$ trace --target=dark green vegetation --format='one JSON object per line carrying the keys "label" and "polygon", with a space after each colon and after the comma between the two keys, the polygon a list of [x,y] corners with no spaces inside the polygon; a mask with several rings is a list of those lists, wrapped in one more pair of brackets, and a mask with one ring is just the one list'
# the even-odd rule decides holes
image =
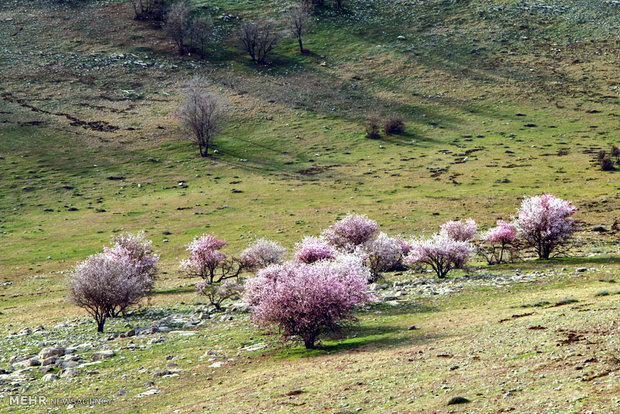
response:
{"label": "dark green vegetation", "polygon": [[[229,37],[243,19],[280,16],[286,1],[200,1],[214,17],[218,39],[207,58],[176,57],[174,44],[148,23],[133,21],[130,6],[119,2],[78,2],[79,8],[42,1],[0,1],[0,284],[0,312],[2,333],[83,314],[66,304],[63,271],[102,247],[116,231],[144,229],[163,258],[156,305],[196,300],[177,270],[184,246],[197,234],[210,231],[229,241],[230,252],[237,252],[256,236],[274,238],[289,246],[306,234],[315,234],[349,210],[370,215],[390,233],[431,234],[445,220],[471,216],[485,227],[514,213],[522,196],[548,191],[577,204],[586,244],[573,254],[607,253],[613,256],[565,260],[559,266],[611,266],[617,280],[618,232],[590,233],[592,226],[601,225],[610,231],[620,209],[619,171],[601,171],[596,154],[619,143],[619,8],[614,2],[570,1],[425,1],[351,0],[352,7],[344,11],[318,10],[315,29],[303,39],[308,54],[300,55],[295,39],[284,40],[266,67],[255,67]],[[497,333],[484,324],[511,306],[574,298],[580,302],[558,307],[542,307],[550,318],[585,318],[585,314],[566,310],[594,302],[617,313],[617,295],[593,296],[607,286],[585,279],[584,292],[559,282],[557,295],[501,293],[485,313],[477,313],[480,303],[462,297],[439,313],[419,313],[404,306],[395,333],[388,333],[390,322],[363,315],[360,337],[327,344],[335,353],[322,361],[331,365],[309,385],[303,375],[316,375],[315,360],[305,360],[296,380],[314,405],[338,393],[320,381],[346,364],[356,371],[356,355],[345,350],[366,344],[382,349],[373,370],[387,370],[376,386],[393,389],[388,370],[399,370],[394,353],[408,354],[419,339],[427,346],[449,334],[456,351],[461,334],[473,343],[472,348],[489,349],[487,335]],[[186,140],[174,115],[184,82],[198,73],[208,78],[228,102],[229,116],[223,133],[213,141],[219,154],[205,161]],[[226,407],[237,405],[220,401],[244,369],[248,369],[244,387],[266,384],[259,398],[279,398],[291,390],[291,377],[283,376],[279,357],[306,352],[296,348],[271,354],[248,368],[231,371],[205,394],[203,372],[197,367],[201,382],[188,374],[152,407],[140,404],[140,408],[160,410],[181,392],[187,392],[185,410],[200,396]],[[403,133],[372,141],[364,137],[367,117],[404,119],[407,127]],[[463,307],[480,322],[443,333],[440,327]],[[235,345],[256,333],[246,320],[233,330],[222,329],[216,337],[233,337]],[[433,333],[404,334],[399,329],[432,318]],[[609,407],[613,388],[593,391],[591,407]],[[474,381],[463,410],[484,412],[485,406],[476,406],[476,392],[486,392]],[[601,310],[596,318],[576,321],[608,326],[614,312]],[[428,364],[420,374],[440,388],[436,364]],[[406,409],[405,399],[392,406],[383,390],[385,400],[367,408]],[[147,356],[150,364],[161,364],[166,355],[155,351]],[[209,334],[205,331],[193,344],[204,351]],[[489,373],[474,366],[470,376],[482,381]],[[145,376],[126,388],[131,395],[147,380]],[[423,401],[419,407],[443,407],[445,401]],[[85,380],[74,392],[79,396],[93,385]],[[500,377],[514,367],[502,366],[489,374]],[[534,268],[552,266],[553,262],[520,264]],[[550,380],[536,392],[544,393],[556,387]],[[132,403],[118,403],[121,410],[136,411]],[[225,22],[216,18],[223,14],[241,17]],[[319,406],[302,405],[297,410],[322,410]],[[500,398],[504,386],[499,384],[491,391]],[[407,345],[393,350],[403,334]],[[102,373],[127,370],[113,365]]]}

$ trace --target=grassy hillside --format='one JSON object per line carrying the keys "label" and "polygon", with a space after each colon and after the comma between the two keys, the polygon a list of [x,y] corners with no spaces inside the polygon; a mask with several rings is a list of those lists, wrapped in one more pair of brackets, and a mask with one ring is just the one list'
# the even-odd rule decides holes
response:
{"label": "grassy hillside", "polygon": [[[270,237],[290,247],[304,235],[315,234],[349,211],[367,214],[389,232],[406,235],[431,234],[446,220],[472,216],[485,228],[513,214],[523,196],[549,192],[576,202],[586,244],[572,254],[605,256],[592,266],[610,266],[611,278],[618,274],[618,232],[591,233],[592,225],[610,226],[620,218],[620,172],[603,172],[593,161],[598,151],[620,143],[619,8],[615,2],[577,0],[541,2],[464,0],[351,0],[347,11],[320,10],[305,44],[311,53],[300,55],[292,38],[282,42],[265,67],[256,67],[236,46],[232,36],[242,21],[260,17],[280,18],[289,1],[199,1],[192,2],[214,16],[217,36],[208,57],[176,56],[174,45],[151,23],[134,21],[130,5],[117,1],[81,1],[72,6],[50,1],[4,1],[0,3],[0,287],[0,331],[4,333],[84,315],[66,302],[63,271],[101,248],[115,232],[144,230],[162,257],[162,272],[154,305],[165,307],[198,300],[177,270],[186,245],[195,235],[209,231],[229,241],[229,253],[236,253],[256,237]],[[593,317],[584,329],[598,329],[613,317],[616,295],[593,300],[599,279],[565,277],[555,285],[525,291],[492,292],[487,312],[475,313],[484,302],[460,297],[434,303],[438,311],[419,314],[413,299],[397,314],[375,323],[372,311],[362,317],[361,337],[387,336],[386,345],[368,344],[368,355],[359,360],[340,349],[317,356],[330,376],[338,366],[386,368],[385,389],[407,379],[389,371],[387,362],[416,345],[419,337],[401,329],[424,319],[433,330],[420,332],[426,347],[436,338],[448,348],[457,346],[463,335],[471,341],[470,349],[446,352],[465,354],[492,339],[516,341],[503,330],[484,326],[513,312],[508,307],[546,296],[574,295],[592,302]],[[181,129],[175,114],[185,82],[194,75],[203,75],[227,101],[226,127],[215,139],[216,156],[202,160]],[[207,391],[186,372],[177,387],[188,390],[188,405],[197,398],[234,410],[217,399],[234,378],[252,384],[281,374],[282,359],[297,356],[294,349],[258,357],[252,368],[236,366]],[[408,124],[405,133],[371,141],[363,136],[366,117],[401,116]],[[298,411],[347,410],[346,406],[314,406],[337,393],[317,378],[316,391]],[[384,401],[379,390],[374,403],[363,410],[439,410],[429,399],[407,409],[406,400]],[[255,391],[238,390],[247,409],[256,398],[280,397],[291,390],[266,385]],[[556,410],[607,407],[614,390],[610,386],[583,405],[560,402]],[[244,320],[216,335],[236,335],[231,348],[258,334]],[[463,378],[470,392],[482,392],[472,377],[501,374],[472,365]],[[115,384],[84,376],[74,393],[80,396],[101,381],[108,397]],[[207,330],[189,341],[193,361],[209,347]],[[502,369],[511,370],[510,358],[532,351],[523,342],[510,357],[497,347],[488,358],[503,357]],[[172,385],[154,407],[140,404],[140,409],[164,411],[163,404],[177,397]],[[577,307],[566,314],[566,327],[585,323]],[[276,407],[271,398],[262,410],[293,410],[298,402]],[[303,371],[316,365],[304,362],[298,377],[281,380],[304,382]],[[555,386],[550,378],[537,391],[543,396]],[[118,402],[119,410],[136,411],[133,401]],[[431,385],[434,364],[420,368]],[[148,365],[166,356],[149,350]],[[399,333],[372,332],[385,323]],[[536,317],[544,318],[561,319],[554,309]],[[118,367],[103,365],[101,374],[113,374]],[[509,408],[482,404],[469,410]],[[340,378],[334,387],[356,387]],[[239,17],[228,21],[217,20],[221,14]],[[557,266],[589,266],[588,261]],[[463,327],[447,326],[446,316]],[[535,398],[522,407],[539,407]],[[537,262],[542,269],[557,265]],[[176,402],[183,412],[191,409]]]}

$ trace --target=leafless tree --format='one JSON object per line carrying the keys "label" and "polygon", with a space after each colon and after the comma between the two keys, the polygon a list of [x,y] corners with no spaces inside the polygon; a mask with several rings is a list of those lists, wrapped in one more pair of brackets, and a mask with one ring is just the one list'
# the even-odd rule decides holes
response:
{"label": "leafless tree", "polygon": [[249,54],[253,62],[257,64],[264,64],[267,56],[277,45],[281,37],[281,35],[273,21],[262,21],[258,22],[248,22],[243,25],[239,34],[240,47]]}
{"label": "leafless tree", "polygon": [[168,36],[174,41],[178,48],[179,55],[183,54],[185,50],[184,45],[185,37],[188,30],[190,7],[186,1],[178,1],[171,5],[166,15],[164,28]]}
{"label": "leafless tree", "polygon": [[163,19],[165,10],[165,0],[130,0],[134,11],[136,20],[152,20],[159,21]]}
{"label": "leafless tree", "polygon": [[194,135],[190,138],[198,144],[200,155],[204,157],[208,157],[208,152],[211,141],[218,129],[221,118],[221,99],[217,96],[208,92],[203,81],[195,78],[190,83],[185,97],[178,111],[178,115],[184,127]]}
{"label": "leafless tree", "polygon": [[211,17],[206,15],[201,15],[191,20],[190,25],[190,31],[191,43],[193,50],[200,54],[201,56],[205,56],[207,47],[212,35],[213,25]]}
{"label": "leafless tree", "polygon": [[304,53],[302,36],[306,33],[311,22],[310,18],[311,16],[311,6],[305,2],[301,2],[301,3],[290,8],[287,14],[287,27],[289,31],[298,41],[300,52]]}

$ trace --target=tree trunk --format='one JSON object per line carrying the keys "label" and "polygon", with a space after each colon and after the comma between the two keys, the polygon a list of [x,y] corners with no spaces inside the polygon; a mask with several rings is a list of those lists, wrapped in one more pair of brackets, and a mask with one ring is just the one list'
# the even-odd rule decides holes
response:
{"label": "tree trunk", "polygon": [[104,331],[105,317],[104,317],[99,320],[96,321],[97,325],[97,332],[99,333],[103,333]]}
{"label": "tree trunk", "polygon": [[298,36],[298,44],[299,42],[300,53],[302,53],[303,55],[304,52],[302,38],[301,36]]}
{"label": "tree trunk", "polygon": [[304,344],[306,349],[315,349],[315,339],[317,339],[313,336],[312,338],[304,338]]}

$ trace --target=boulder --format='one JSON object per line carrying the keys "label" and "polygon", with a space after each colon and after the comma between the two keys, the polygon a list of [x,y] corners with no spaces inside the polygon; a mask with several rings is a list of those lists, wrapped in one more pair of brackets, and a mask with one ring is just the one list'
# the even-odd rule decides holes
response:
{"label": "boulder", "polygon": [[103,351],[98,351],[93,353],[91,359],[94,361],[106,359],[114,357],[116,355],[114,351],[112,350],[101,350]]}

